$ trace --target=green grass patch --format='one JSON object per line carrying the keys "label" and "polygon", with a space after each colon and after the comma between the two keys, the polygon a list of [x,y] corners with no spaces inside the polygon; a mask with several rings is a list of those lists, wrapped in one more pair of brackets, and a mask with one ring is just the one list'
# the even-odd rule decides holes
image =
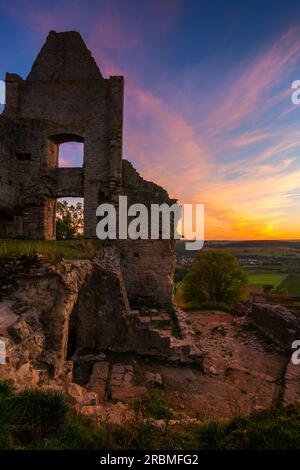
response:
{"label": "green grass patch", "polygon": [[169,411],[170,405],[163,391],[159,389],[155,388],[149,388],[148,391],[148,395],[146,399],[142,403],[142,413],[145,418],[164,419],[171,419],[171,412]]}
{"label": "green grass patch", "polygon": [[300,405],[283,408],[273,408],[269,410],[257,412],[249,416],[242,416],[229,420],[213,420],[191,425],[187,427],[171,425],[167,422],[171,415],[168,400],[160,389],[151,389],[147,398],[141,405],[144,416],[167,420],[165,424],[158,427],[152,422],[138,419],[139,403],[136,404],[137,413],[135,419],[120,425],[114,425],[104,422],[98,423],[91,418],[78,414],[67,405],[63,396],[54,392],[47,392],[28,390],[18,393],[14,391],[9,383],[0,381],[0,449],[4,449],[93,450],[109,449],[116,450],[166,450],[189,450],[193,449],[206,450],[248,449],[271,450],[300,449]]}
{"label": "green grass patch", "polygon": [[22,256],[29,256],[38,254],[42,255],[47,259],[51,261],[56,261],[63,258],[68,259],[89,259],[93,257],[101,247],[102,243],[97,240],[56,240],[52,241],[42,240],[31,240],[9,239],[0,239],[0,258],[10,258]]}
{"label": "green grass patch", "polygon": [[272,285],[276,286],[287,276],[284,274],[279,273],[275,273],[255,274],[251,273],[248,277],[248,281],[250,286],[261,285],[261,286],[266,285]]}
{"label": "green grass patch", "polygon": [[212,421],[200,426],[196,427],[192,436],[198,449],[217,450],[243,449],[256,450],[273,450],[296,449],[300,447],[300,425],[299,421],[300,415],[299,408],[290,407],[283,409],[273,409],[262,412],[256,413],[248,417],[238,417],[230,421]]}
{"label": "green grass patch", "polygon": [[287,289],[288,293],[291,295],[299,296],[300,294],[300,274],[289,274],[288,276],[284,276],[286,277],[278,284],[277,289]]}

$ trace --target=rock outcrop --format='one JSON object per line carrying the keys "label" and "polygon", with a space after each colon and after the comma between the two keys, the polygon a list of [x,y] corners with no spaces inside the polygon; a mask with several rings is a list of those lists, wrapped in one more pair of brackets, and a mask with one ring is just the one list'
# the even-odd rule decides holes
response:
{"label": "rock outcrop", "polygon": [[1,261],[0,296],[0,339],[6,343],[7,362],[0,367],[0,378],[12,379],[20,387],[27,386],[46,385],[52,380],[58,385],[70,383],[74,380],[82,386],[88,382],[94,363],[104,358],[106,352],[125,352],[158,357],[166,360],[192,362],[196,356],[185,340],[177,339],[153,327],[150,317],[141,316],[139,310],[132,310],[129,303],[120,262],[120,254],[116,244],[99,250],[98,254],[93,260],[62,260],[56,263],[47,262],[40,256],[28,256]]}

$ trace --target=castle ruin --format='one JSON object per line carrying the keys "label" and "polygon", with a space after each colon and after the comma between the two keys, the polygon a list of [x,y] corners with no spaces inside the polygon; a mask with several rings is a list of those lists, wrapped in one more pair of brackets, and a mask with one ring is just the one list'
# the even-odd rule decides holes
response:
{"label": "castle ruin", "polygon": [[[51,30],[45,43],[37,57],[26,80],[13,73],[6,73],[6,103],[4,111],[0,117],[0,237],[25,238],[55,240],[56,200],[63,197],[84,197],[84,238],[96,238],[96,208],[103,202],[113,203],[117,207],[119,194],[127,195],[129,204],[139,202],[148,205],[152,203],[173,203],[164,189],[141,178],[130,163],[122,158],[122,140],[124,81],[122,76],[103,77],[95,61],[78,32],[57,33]],[[173,240],[124,240],[121,245],[121,262],[129,298],[138,298],[163,303],[172,301],[174,258]],[[84,160],[82,168],[59,168],[59,145],[67,142],[80,142],[84,144]]]}

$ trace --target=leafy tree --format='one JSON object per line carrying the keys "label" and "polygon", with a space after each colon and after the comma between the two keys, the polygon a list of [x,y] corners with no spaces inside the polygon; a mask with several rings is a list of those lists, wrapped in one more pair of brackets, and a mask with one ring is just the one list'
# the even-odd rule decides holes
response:
{"label": "leafy tree", "polygon": [[56,224],[56,235],[57,239],[63,240],[72,239],[77,239],[82,238],[83,232],[83,204],[79,202],[75,205],[69,205],[67,201],[63,200],[57,202]]}
{"label": "leafy tree", "polygon": [[194,302],[199,303],[208,301],[228,303],[232,303],[239,300],[247,283],[247,274],[239,265],[237,259],[229,252],[222,250],[210,251],[200,252],[183,282],[183,294],[185,302]]}

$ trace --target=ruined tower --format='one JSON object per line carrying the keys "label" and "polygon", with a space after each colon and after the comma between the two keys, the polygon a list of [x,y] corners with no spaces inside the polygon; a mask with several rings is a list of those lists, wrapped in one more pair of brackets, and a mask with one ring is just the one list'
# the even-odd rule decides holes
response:
{"label": "ruined tower", "polygon": [[[2,236],[16,235],[34,238],[55,239],[55,219],[56,199],[62,197],[84,197],[84,232],[86,237],[95,237],[96,208],[103,198],[109,201],[115,198],[121,187],[121,179],[123,100],[124,77],[112,77],[104,79],[79,33],[75,32],[58,33],[51,31],[35,62],[26,80],[15,74],[7,73],[6,78],[6,106],[1,118],[1,147],[0,151],[1,175],[1,189],[0,196],[2,212],[2,219],[6,217],[7,223],[2,222]],[[58,149],[60,144],[71,141],[84,142],[84,159],[83,168],[58,168]]]}
{"label": "ruined tower", "polygon": [[[0,237],[20,237],[52,240],[56,238],[55,228],[56,200],[63,197],[84,197],[84,238],[96,237],[96,209],[101,202],[110,202],[117,206],[119,194],[128,195],[128,204],[142,203],[148,206],[152,203],[174,203],[163,188],[142,178],[128,161],[122,159],[122,139],[124,78],[116,75],[105,80],[79,33],[74,31],[58,33],[51,30],[25,81],[18,74],[6,73],[6,106],[0,117]],[[124,240],[120,245],[120,264],[123,270],[129,299],[139,298],[156,302],[172,302],[173,273],[175,260],[173,240]],[[58,164],[59,144],[76,141],[84,144],[83,168],[60,168]]]}

